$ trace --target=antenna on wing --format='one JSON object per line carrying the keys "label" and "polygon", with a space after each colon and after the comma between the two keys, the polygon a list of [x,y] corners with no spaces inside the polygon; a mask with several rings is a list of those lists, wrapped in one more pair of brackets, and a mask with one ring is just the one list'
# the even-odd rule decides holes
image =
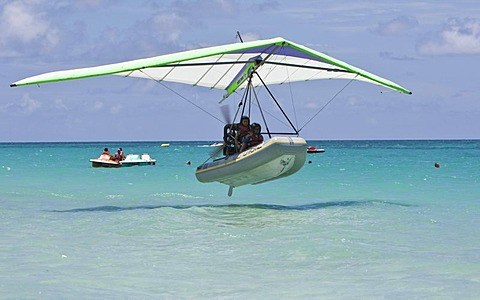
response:
{"label": "antenna on wing", "polygon": [[237,36],[240,40],[243,44],[243,40],[241,36],[239,31],[237,31]]}

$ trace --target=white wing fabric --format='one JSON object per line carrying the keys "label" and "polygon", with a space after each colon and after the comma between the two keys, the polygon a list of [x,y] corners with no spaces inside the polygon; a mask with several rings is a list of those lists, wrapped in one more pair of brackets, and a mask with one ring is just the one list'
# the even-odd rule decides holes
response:
{"label": "white wing fabric", "polygon": [[112,64],[85,68],[51,72],[23,79],[11,84],[11,86],[19,86],[85,78],[106,75],[114,75],[143,78],[159,81],[173,82],[216,89],[226,90],[226,97],[238,89],[246,87],[249,73],[255,72],[260,76],[252,76],[252,85],[257,86],[261,84],[260,78],[268,85],[299,81],[305,81],[325,79],[349,79],[359,80],[383,86],[402,93],[411,94],[410,91],[391,81],[358,68],[325,54],[279,37],[271,39],[225,45],[199,49]]}

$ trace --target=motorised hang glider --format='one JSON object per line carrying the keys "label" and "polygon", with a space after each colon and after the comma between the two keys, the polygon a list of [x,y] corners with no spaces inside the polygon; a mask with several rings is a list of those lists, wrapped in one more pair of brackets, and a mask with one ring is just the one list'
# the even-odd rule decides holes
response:
{"label": "motorised hang glider", "polygon": [[250,184],[256,184],[288,176],[302,168],[305,162],[307,145],[304,139],[299,136],[299,130],[294,126],[267,86],[302,81],[310,81],[322,79],[333,79],[356,80],[378,85],[409,95],[410,91],[395,83],[320,52],[284,39],[278,36],[277,38],[230,44],[199,49],[106,65],[45,73],[12,83],[11,87],[39,84],[107,75],[144,78],[161,82],[172,82],[223,90],[225,94],[220,102],[239,90],[244,90],[235,118],[244,115],[245,109],[256,101],[257,107],[262,109],[254,88],[260,87],[265,88],[293,129],[292,133],[276,135],[268,129],[263,112],[261,112],[268,139],[257,145],[241,152],[238,137],[239,125],[230,119],[224,127],[223,150],[224,157],[200,165],[196,171],[196,178],[202,182],[218,181],[229,186],[229,196],[235,187]]}

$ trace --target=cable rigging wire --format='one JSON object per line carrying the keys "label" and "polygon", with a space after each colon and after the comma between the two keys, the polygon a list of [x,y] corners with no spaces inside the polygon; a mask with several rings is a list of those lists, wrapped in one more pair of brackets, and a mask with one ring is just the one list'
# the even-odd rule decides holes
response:
{"label": "cable rigging wire", "polygon": [[[358,75],[348,81],[346,85],[342,88],[323,106],[301,127],[297,131],[295,127],[288,118],[283,110],[279,105],[275,98],[270,91],[261,78],[257,75],[258,77],[263,84],[267,91],[277,104],[277,105],[286,118],[290,125],[296,132],[296,134],[300,133],[306,126],[335,99]],[[225,121],[220,119],[200,106],[166,85],[160,80],[154,78],[141,70],[140,71],[148,77],[181,98],[223,124],[225,124]],[[251,91],[249,91],[249,88],[246,88],[243,96],[239,104],[233,120],[234,121],[238,115],[239,110],[241,106],[243,106],[242,113],[243,114],[246,107],[246,103],[241,103],[247,101],[247,97],[250,96],[251,98]],[[261,110],[258,100],[257,95],[255,91],[253,91],[255,96],[257,99],[257,103],[253,102],[250,97],[249,104],[250,110],[252,104],[257,105]],[[295,106],[293,105],[295,121],[297,123],[296,115]],[[292,102],[294,104],[293,98],[293,94],[290,85],[290,90]],[[266,111],[267,115],[268,114],[272,116],[274,115]],[[262,117],[265,123],[265,120],[262,112]]]}
{"label": "cable rigging wire", "polygon": [[355,77],[348,81],[346,85],[337,92],[324,106],[320,108],[320,110],[315,113],[298,131],[299,132],[311,122],[314,118],[330,104],[345,88],[358,76],[358,73]]}
{"label": "cable rigging wire", "polygon": [[141,70],[138,70],[154,81],[161,85],[165,88],[169,90],[173,93],[199,109],[209,115],[213,118],[217,120],[221,123],[223,124],[226,123],[211,113],[204,109],[176,91],[169,87],[159,80],[156,79]]}

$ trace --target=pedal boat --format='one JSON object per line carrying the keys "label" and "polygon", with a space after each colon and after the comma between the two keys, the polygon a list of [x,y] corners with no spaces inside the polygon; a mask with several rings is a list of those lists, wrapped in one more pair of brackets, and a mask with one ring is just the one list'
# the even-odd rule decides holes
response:
{"label": "pedal boat", "polygon": [[137,154],[128,154],[124,160],[120,161],[112,160],[106,155],[102,155],[97,159],[90,159],[91,164],[92,162],[92,167],[103,167],[112,168],[125,167],[139,165],[156,165],[156,159],[151,158],[149,154],[142,154],[141,156]]}

